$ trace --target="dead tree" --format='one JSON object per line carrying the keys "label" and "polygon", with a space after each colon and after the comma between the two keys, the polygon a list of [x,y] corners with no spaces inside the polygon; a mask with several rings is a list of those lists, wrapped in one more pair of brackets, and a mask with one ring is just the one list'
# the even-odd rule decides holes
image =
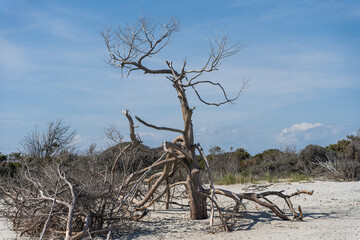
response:
{"label": "dead tree", "polygon": [[[186,60],[179,69],[175,68],[172,61],[164,61],[164,67],[157,69],[152,68],[145,62],[150,58],[160,52],[172,40],[174,33],[178,32],[179,24],[173,17],[167,24],[154,23],[149,19],[140,18],[136,23],[120,27],[114,30],[109,27],[102,33],[109,56],[109,64],[129,76],[132,72],[137,71],[148,74],[164,75],[176,92],[182,110],[183,128],[164,127],[151,124],[136,116],[136,120],[146,126],[158,130],[174,132],[180,134],[172,142],[164,141],[159,148],[147,148],[142,146],[142,142],[135,130],[136,126],[128,110],[122,112],[128,119],[130,131],[130,137],[134,145],[140,146],[143,151],[154,152],[162,151],[163,155],[150,166],[132,173],[123,184],[133,186],[129,193],[123,197],[123,201],[133,201],[138,209],[144,209],[159,200],[162,196],[166,195],[166,202],[169,202],[169,189],[178,185],[185,185],[190,203],[190,218],[195,219],[207,219],[207,199],[210,199],[211,209],[211,224],[213,217],[214,205],[219,209],[220,218],[222,215],[214,196],[220,194],[233,198],[238,204],[241,199],[247,199],[269,208],[277,215],[283,219],[289,219],[282,210],[265,197],[269,195],[276,195],[285,200],[291,210],[294,219],[299,218],[295,212],[290,201],[290,197],[303,193],[310,193],[300,191],[292,195],[285,195],[281,192],[267,192],[259,194],[249,193],[238,194],[214,188],[210,168],[200,144],[195,142],[192,119],[194,108],[190,106],[186,93],[188,89],[193,90],[200,102],[209,105],[218,106],[229,103],[233,103],[239,96],[247,82],[242,83],[236,96],[229,97],[221,83],[202,79],[206,74],[217,70],[224,60],[240,51],[244,46],[239,43],[231,44],[226,35],[219,35],[210,45],[209,55],[202,68],[188,70]],[[223,101],[215,102],[205,100],[198,90],[200,85],[210,85],[218,89],[223,97]],[[210,188],[206,189],[203,184],[200,174],[199,162],[196,156],[196,150],[200,153],[206,164],[209,174]],[[186,174],[180,174],[180,181],[174,178],[175,174],[182,171]],[[148,184],[148,190],[143,187],[144,183]],[[154,171],[162,167],[162,172]],[[226,225],[223,221],[226,230]]]}
{"label": "dead tree", "polygon": [[24,149],[27,156],[36,159],[43,159],[48,158],[57,153],[68,150],[72,148],[71,144],[75,136],[76,132],[74,131],[70,131],[70,126],[64,125],[63,121],[60,119],[58,120],[49,122],[46,131],[40,132],[39,128],[36,125],[35,129],[26,136],[21,143]]}

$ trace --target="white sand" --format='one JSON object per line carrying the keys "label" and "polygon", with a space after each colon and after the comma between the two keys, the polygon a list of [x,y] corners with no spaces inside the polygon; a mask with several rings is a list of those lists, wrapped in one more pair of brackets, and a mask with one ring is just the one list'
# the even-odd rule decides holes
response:
{"label": "white sand", "polygon": [[[272,185],[264,190],[283,190],[289,194],[298,190],[314,190],[313,196],[304,195],[291,198],[295,208],[300,204],[304,214],[304,221],[283,221],[266,209],[260,207],[256,207],[253,202],[243,201],[248,206],[243,218],[238,218],[234,231],[229,233],[218,232],[214,234],[210,233],[209,220],[194,221],[188,219],[188,213],[186,209],[176,209],[169,211],[164,211],[153,212],[151,217],[146,217],[147,223],[143,223],[139,226],[147,230],[142,233],[134,233],[131,237],[138,239],[215,239],[219,240],[224,239],[305,239],[360,239],[360,182],[314,182],[310,183],[280,183]],[[239,192],[249,191],[249,186],[238,184],[237,185],[221,186],[217,187]],[[232,206],[232,200],[228,199],[219,198],[221,205],[227,207]],[[280,202],[279,207],[284,207],[284,203]],[[215,222],[219,225],[219,219]]]}
{"label": "white sand", "polygon": [[[307,183],[280,183],[272,185],[262,190],[285,190],[286,195],[299,190],[314,190],[314,196],[304,195],[291,198],[295,208],[300,204],[304,214],[304,221],[283,221],[266,209],[255,205],[253,202],[244,201],[247,208],[242,217],[238,217],[233,232],[227,233],[219,232],[215,233],[211,233],[209,226],[209,220],[190,220],[188,216],[188,208],[182,208],[174,205],[174,209],[168,210],[151,210],[150,215],[145,217],[142,222],[137,224],[141,230],[135,232],[129,236],[124,237],[130,239],[207,239],[215,239],[219,240],[224,239],[292,239],[360,239],[360,182],[321,182],[320,181]],[[217,187],[231,190],[237,192],[247,192],[252,190],[250,185],[238,185],[220,186]],[[16,236],[6,229],[2,220],[0,223],[0,239],[14,239]],[[230,199],[219,197],[219,202],[222,207],[230,207],[234,203]],[[219,227],[219,219],[216,219],[215,224]],[[284,202],[278,203],[280,207],[284,207]]]}
{"label": "white sand", "polygon": [[7,222],[6,223],[5,219],[0,218],[0,240],[19,239],[17,238],[17,234],[14,232],[10,231]]}

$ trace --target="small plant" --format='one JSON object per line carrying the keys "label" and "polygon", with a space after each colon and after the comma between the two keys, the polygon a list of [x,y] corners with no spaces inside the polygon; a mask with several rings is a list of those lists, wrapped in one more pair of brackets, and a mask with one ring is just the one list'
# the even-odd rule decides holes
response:
{"label": "small plant", "polygon": [[240,184],[253,183],[257,183],[257,182],[253,177],[251,173],[247,175],[241,174],[237,174],[227,173],[227,174],[215,180],[216,185],[217,184],[224,185],[228,185],[240,183]]}
{"label": "small plant", "polygon": [[264,180],[267,182],[271,183],[275,183],[279,182],[279,177],[276,175],[270,173],[266,173],[264,177]]}
{"label": "small plant", "polygon": [[251,177],[252,177],[250,173],[249,176],[241,175],[239,175],[239,179],[241,184],[242,184],[246,183],[251,182]]}
{"label": "small plant", "polygon": [[237,178],[234,174],[228,173],[219,181],[220,184],[229,185],[234,184],[238,182],[237,179]]}
{"label": "small plant", "polygon": [[289,181],[292,182],[308,181],[310,181],[310,177],[307,175],[299,173],[294,173],[289,176]]}

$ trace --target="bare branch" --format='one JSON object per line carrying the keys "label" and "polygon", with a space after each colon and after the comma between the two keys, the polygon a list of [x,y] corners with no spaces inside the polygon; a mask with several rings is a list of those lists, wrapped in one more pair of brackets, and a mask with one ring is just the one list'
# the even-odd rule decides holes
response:
{"label": "bare branch", "polygon": [[57,194],[58,190],[58,183],[59,183],[58,181],[55,188],[55,192],[54,196],[50,210],[50,211],[43,227],[43,229],[40,235],[39,239],[42,240],[44,236],[47,226],[51,216],[52,216],[52,212],[53,212],[56,201]]}
{"label": "bare branch", "polygon": [[[280,208],[267,199],[266,198],[266,197],[271,195],[280,197],[281,198],[285,200],[285,201],[288,205],[293,215],[293,219],[295,219],[299,220],[299,215],[296,214],[294,210],[290,201],[290,198],[301,194],[305,194],[312,195],[314,191],[298,191],[289,195],[286,195],[282,193],[284,191],[269,191],[261,193],[235,193],[227,190],[221,189],[215,189],[215,193],[223,195],[232,198],[237,201],[238,198],[243,199],[245,199],[256,202],[262,206],[266,207],[273,211],[277,216],[284,220],[290,220],[285,214],[285,213],[280,210]],[[208,194],[210,193],[210,189],[205,189]],[[263,199],[267,202],[265,202],[260,199]]]}
{"label": "bare branch", "polygon": [[171,40],[174,33],[178,31],[179,25],[175,18],[171,18],[168,23],[163,25],[156,23],[152,23],[150,19],[140,18],[136,23],[119,28],[116,30],[112,30],[111,27],[107,28],[102,34],[106,45],[109,56],[109,64],[116,68],[124,69],[128,69],[128,76],[132,71],[141,70],[145,73],[156,74],[171,74],[170,69],[150,69],[143,65],[143,60],[152,56],[160,52]]}
{"label": "bare branch", "polygon": [[[192,87],[197,96],[200,101],[207,105],[211,105],[218,106],[228,103],[232,103],[237,100],[240,95],[244,89],[247,84],[247,80],[246,82],[244,81],[241,88],[238,93],[234,98],[231,98],[229,99],[225,90],[221,84],[219,83],[215,83],[211,81],[198,81],[189,85]],[[207,83],[216,86],[220,88],[223,95],[225,99],[225,101],[221,102],[209,102],[204,100],[196,89],[195,86],[195,85],[200,84],[204,84]]]}
{"label": "bare branch", "polygon": [[209,72],[216,71],[223,61],[242,50],[245,46],[239,42],[232,44],[229,41],[227,35],[218,35],[216,39],[212,41],[209,42],[210,46],[210,51],[209,56],[205,64],[202,69],[198,70],[192,70],[184,71],[184,73],[188,75],[191,74],[195,74],[195,76],[190,79],[189,82],[191,85],[191,82],[200,76],[204,73]]}
{"label": "bare branch", "polygon": [[126,116],[128,120],[129,124],[130,132],[130,137],[131,141],[136,145],[134,146],[139,146],[140,150],[144,151],[145,152],[152,152],[152,153],[161,151],[163,147],[152,148],[148,148],[144,146],[141,144],[142,142],[139,136],[135,134],[135,128],[138,126],[134,125],[134,124],[133,120],[128,110],[126,109],[127,110],[122,110],[122,114]]}
{"label": "bare branch", "polygon": [[153,128],[159,130],[163,130],[167,131],[176,132],[183,134],[183,131],[178,129],[166,127],[160,127],[150,124],[146,122],[140,118],[136,116],[135,115],[135,119],[136,119],[143,124],[148,127]]}

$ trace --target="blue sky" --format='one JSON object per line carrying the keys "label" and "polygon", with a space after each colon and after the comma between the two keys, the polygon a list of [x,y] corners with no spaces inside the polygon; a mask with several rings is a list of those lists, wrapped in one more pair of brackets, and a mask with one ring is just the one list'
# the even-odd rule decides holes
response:
{"label": "blue sky", "polygon": [[[263,0],[191,1],[37,1],[0,0],[0,152],[5,153],[21,150],[20,141],[36,125],[43,127],[49,122],[60,118],[77,131],[76,143],[82,150],[94,142],[100,148],[105,148],[107,143],[103,129],[112,124],[117,124],[125,140],[129,139],[126,119],[120,112],[127,107],[131,112],[156,125],[182,128],[179,106],[175,92],[165,78],[134,74],[126,78],[106,64],[106,51],[101,32],[108,25],[115,26],[133,22],[140,16],[149,16],[164,22],[172,16],[179,18],[181,26],[173,41],[160,55],[152,59],[152,63],[166,67],[165,60],[171,60],[178,65],[186,58],[189,68],[200,68],[207,58],[208,40],[217,31],[228,33],[231,39],[245,44],[246,48],[225,62],[219,71],[206,75],[204,79],[222,82],[230,94],[236,94],[243,80],[249,80],[249,84],[235,105],[226,105],[219,107],[204,106],[189,92],[190,104],[196,107],[193,118],[196,141],[201,143],[205,149],[217,145],[225,149],[243,147],[253,154],[269,148],[281,148],[291,145],[299,150],[309,144],[328,145],[360,129],[360,1],[267,1]],[[164,140],[171,140],[173,135],[140,127],[138,131],[144,143],[153,146],[158,145]],[[208,99],[218,99],[219,93],[213,89],[204,89],[203,96]]]}

